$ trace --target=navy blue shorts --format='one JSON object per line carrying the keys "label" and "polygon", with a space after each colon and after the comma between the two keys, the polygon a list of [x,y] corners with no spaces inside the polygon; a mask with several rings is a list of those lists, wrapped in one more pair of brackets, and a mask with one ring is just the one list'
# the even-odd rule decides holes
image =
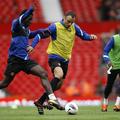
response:
{"label": "navy blue shorts", "polygon": [[63,72],[64,76],[63,74],[63,78],[65,78],[68,70],[68,64],[69,62],[68,61],[64,62],[63,62],[59,60],[50,58],[48,62],[49,62],[49,65],[51,69],[53,74],[54,74],[54,71],[55,67],[61,66],[60,67],[62,68]]}

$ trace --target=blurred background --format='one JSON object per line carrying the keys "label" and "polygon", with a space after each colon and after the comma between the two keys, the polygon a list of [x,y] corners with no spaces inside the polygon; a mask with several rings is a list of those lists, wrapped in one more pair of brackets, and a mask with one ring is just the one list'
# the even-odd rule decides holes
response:
{"label": "blurred background", "polygon": [[[59,97],[63,99],[82,99],[82,98],[86,99],[90,98],[92,99],[97,98],[101,98],[105,86],[106,80],[106,68],[102,58],[103,47],[112,35],[120,32],[120,0],[0,0],[0,59],[0,80],[2,80],[3,74],[6,66],[8,55],[8,49],[10,44],[11,38],[11,26],[12,20],[16,18],[22,10],[28,7],[33,4],[35,5],[35,10],[33,22],[30,28],[33,30],[47,27],[51,23],[62,19],[65,12],[69,10],[73,10],[76,13],[77,17],[76,23],[84,30],[91,34],[92,33],[96,34],[99,38],[97,40],[90,42],[83,42],[80,38],[76,37],[75,44],[73,50],[72,58],[70,62],[67,76],[61,89],[55,93]],[[17,98],[24,98],[33,100],[37,98],[42,94],[44,90],[40,84],[40,82],[38,78],[31,75],[27,75],[21,71],[15,78],[13,82],[9,86],[9,87],[5,89],[0,91],[0,95],[1,99],[10,97],[8,99]],[[49,41],[49,39],[45,40],[41,40],[35,49],[31,56],[35,60],[48,71],[49,79],[51,79],[52,75],[49,67],[48,66],[48,60],[46,51]],[[114,89],[113,91],[113,97],[115,94]]]}

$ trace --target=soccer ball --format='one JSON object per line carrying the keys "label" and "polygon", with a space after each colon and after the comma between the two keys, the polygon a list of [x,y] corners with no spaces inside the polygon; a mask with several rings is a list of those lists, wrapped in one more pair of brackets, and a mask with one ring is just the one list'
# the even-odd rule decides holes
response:
{"label": "soccer ball", "polygon": [[65,105],[65,110],[68,114],[73,115],[77,114],[78,110],[78,107],[75,102],[70,102]]}

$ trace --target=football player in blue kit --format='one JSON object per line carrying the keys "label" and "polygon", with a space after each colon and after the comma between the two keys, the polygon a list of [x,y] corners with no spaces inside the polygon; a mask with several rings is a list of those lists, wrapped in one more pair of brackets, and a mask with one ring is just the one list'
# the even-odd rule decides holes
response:
{"label": "football player in blue kit", "polygon": [[[13,20],[12,25],[12,29],[11,27],[12,33],[12,38],[9,50],[8,57],[8,61],[6,69],[4,73],[3,79],[0,82],[0,89],[6,88],[13,80],[17,73],[21,72],[19,71],[24,71],[25,73],[34,75],[39,77],[41,80],[42,85],[46,91],[49,99],[48,102],[59,109],[60,105],[54,94],[51,86],[48,80],[47,72],[39,65],[35,61],[30,59],[29,55],[29,51],[33,51],[32,50],[34,46],[35,42],[34,41],[31,47],[29,44],[29,39],[34,38],[38,33],[40,34],[40,38],[44,38],[43,32],[42,29],[39,29],[34,31],[30,31],[29,27],[32,21],[33,16],[34,8],[32,5],[29,9],[23,10],[18,18]],[[38,110],[39,114],[43,114],[43,111],[40,111],[40,109]],[[40,108],[42,106],[37,105],[36,106]]]}

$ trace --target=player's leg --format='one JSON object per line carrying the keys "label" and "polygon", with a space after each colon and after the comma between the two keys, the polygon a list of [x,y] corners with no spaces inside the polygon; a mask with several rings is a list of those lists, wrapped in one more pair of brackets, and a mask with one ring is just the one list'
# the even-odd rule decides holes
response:
{"label": "player's leg", "polygon": [[111,74],[108,74],[107,78],[108,76],[107,80],[107,84],[104,91],[104,97],[102,105],[102,111],[105,112],[107,111],[108,103],[108,98],[110,93],[111,93],[114,82],[118,73],[116,70],[111,70]]}
{"label": "player's leg", "polygon": [[[113,110],[117,112],[120,111],[120,81],[115,81],[117,82],[116,87],[116,94],[117,96],[114,107],[113,106]],[[119,74],[119,79],[120,77],[120,72]]]}
{"label": "player's leg", "polygon": [[[113,110],[117,112],[120,111],[120,95],[118,95],[116,99],[115,106],[114,104]],[[120,90],[120,89],[119,88],[119,90]]]}
{"label": "player's leg", "polygon": [[[51,80],[51,84],[53,91],[55,91],[61,88],[62,85],[64,80],[67,73],[68,67],[68,62],[64,63],[60,63],[60,62],[55,60],[55,61],[50,60],[49,63],[50,66],[53,74],[53,76],[57,76],[55,77]],[[42,104],[44,103],[47,98],[48,100],[47,95],[45,92],[40,98],[38,101],[41,105]],[[64,109],[62,106],[61,110]]]}
{"label": "player's leg", "polygon": [[[54,108],[50,105],[49,104],[43,105],[44,102],[49,99],[46,92],[44,93],[43,94],[39,99],[34,102],[34,104],[37,104],[45,106],[43,107],[49,109],[50,110]],[[60,88],[56,88],[57,84],[60,80],[57,80],[57,78],[52,78],[54,79],[50,81],[52,82],[50,82],[53,90],[53,92],[57,90],[58,89]],[[64,108],[60,107],[58,109],[62,110]],[[56,85],[56,86],[55,87],[55,85]]]}
{"label": "player's leg", "polygon": [[[55,60],[49,60],[49,65],[51,69],[52,70],[53,76],[55,77],[51,80],[51,85],[54,92],[56,90],[57,83],[61,80],[58,78],[59,75],[57,75],[55,76],[55,72],[58,73],[58,71],[57,70],[59,69],[60,70],[60,73],[59,74],[62,73],[63,74],[61,68],[58,67],[60,66],[60,62]],[[40,104],[43,104],[47,98],[48,100],[47,93],[44,93],[39,100],[39,98],[37,102],[39,102]],[[57,71],[57,72],[56,72]]]}
{"label": "player's leg", "polygon": [[[24,71],[28,73],[32,74],[41,78],[41,82],[46,91],[47,95],[49,99],[49,101],[52,105],[56,107],[60,107],[60,105],[55,96],[52,90],[52,88],[49,81],[48,80],[47,72],[40,66],[36,63],[34,61],[30,60],[31,61],[28,61],[24,68]],[[40,105],[35,102],[35,104],[38,108],[39,114],[44,114],[43,109],[40,107],[43,105]]]}
{"label": "player's leg", "polygon": [[[40,114],[41,114],[43,110],[43,108],[46,108],[50,110],[54,108],[52,106],[48,104],[44,106],[43,103],[46,102],[44,101],[49,99],[48,96],[47,92],[45,92],[44,94],[43,92],[43,94],[39,99],[34,102],[35,106],[39,107],[38,108],[39,115]],[[53,79],[51,82],[51,86],[53,89],[53,91],[55,91],[54,84],[57,84],[57,79]]]}
{"label": "player's leg", "polygon": [[2,89],[8,87],[8,86],[12,81],[14,77],[4,75],[2,80],[0,82],[0,89]]}
{"label": "player's leg", "polygon": [[13,57],[12,57],[8,59],[8,63],[5,71],[4,74],[3,78],[0,82],[0,89],[5,88],[11,83],[17,73],[21,70],[21,66],[20,66],[18,61]]}
{"label": "player's leg", "polygon": [[[53,90],[53,92],[59,89],[58,87],[57,89],[57,84],[61,81],[57,78],[53,78],[50,83]],[[48,97],[46,91],[40,98],[39,100],[38,98],[38,102],[42,105],[44,105],[42,104],[46,101],[44,100],[48,100]]]}
{"label": "player's leg", "polygon": [[[44,69],[37,65],[38,66],[34,66],[31,70],[31,73],[35,75],[40,77],[41,78],[42,84],[45,89],[47,94],[46,95],[48,96],[49,100],[48,101],[51,105],[57,107],[55,108],[60,108],[61,107],[54,94],[53,93],[51,86],[47,78],[47,74],[44,70]],[[37,107],[39,106],[36,101],[35,104]],[[39,112],[40,114],[40,110],[39,108]]]}
{"label": "player's leg", "polygon": [[[59,65],[58,67],[55,67],[54,72],[54,77],[52,81],[51,80],[51,84],[53,91],[59,90],[58,89],[63,85],[61,84],[62,85],[58,87],[58,83],[60,83],[62,81],[63,75],[64,74],[62,69]],[[62,110],[63,109],[62,105],[61,107],[56,107],[57,109]],[[49,102],[48,101],[48,103],[49,103]],[[52,104],[51,103],[51,105],[52,105]]]}
{"label": "player's leg", "polygon": [[59,90],[62,86],[66,76],[68,69],[68,65],[69,61],[65,61],[67,62],[61,62],[61,67],[63,72],[63,76],[62,77],[57,84],[56,89],[54,90]]}
{"label": "player's leg", "polygon": [[39,65],[35,65],[35,66],[31,68],[30,73],[31,74],[32,74],[41,78],[41,81],[42,85],[45,89],[48,94],[54,93],[53,92],[51,88],[50,84],[48,80],[48,76],[46,71],[40,66]]}

